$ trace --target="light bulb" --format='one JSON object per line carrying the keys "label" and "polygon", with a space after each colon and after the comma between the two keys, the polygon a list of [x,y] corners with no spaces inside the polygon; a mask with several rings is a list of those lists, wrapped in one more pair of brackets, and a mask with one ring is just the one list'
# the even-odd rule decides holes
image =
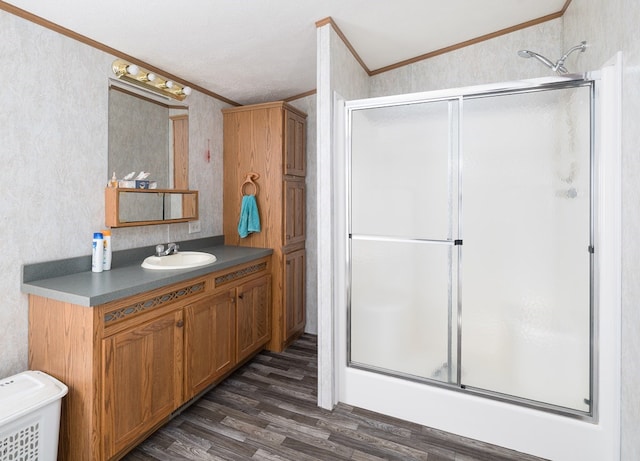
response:
{"label": "light bulb", "polygon": [[186,86],[182,89],[182,93],[188,96],[189,95],[191,94],[192,90],[190,87]]}
{"label": "light bulb", "polygon": [[149,72],[146,77],[148,81],[153,82],[157,78],[155,74],[151,72]]}
{"label": "light bulb", "polygon": [[136,76],[139,72],[139,68],[137,65],[131,64],[126,67],[126,69],[128,74],[134,76]]}
{"label": "light bulb", "polygon": [[171,80],[167,80],[165,84],[165,87],[169,89],[173,88],[174,84]]}

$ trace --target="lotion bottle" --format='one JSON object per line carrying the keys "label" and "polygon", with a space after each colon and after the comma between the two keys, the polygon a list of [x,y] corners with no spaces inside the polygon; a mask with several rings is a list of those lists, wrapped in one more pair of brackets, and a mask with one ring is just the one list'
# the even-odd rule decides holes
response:
{"label": "lotion bottle", "polygon": [[112,256],[111,235],[111,231],[108,229],[102,231],[103,237],[103,270],[107,271],[111,269]]}
{"label": "lotion bottle", "polygon": [[97,232],[93,234],[92,249],[92,272],[103,272],[104,245],[104,239],[102,233]]}

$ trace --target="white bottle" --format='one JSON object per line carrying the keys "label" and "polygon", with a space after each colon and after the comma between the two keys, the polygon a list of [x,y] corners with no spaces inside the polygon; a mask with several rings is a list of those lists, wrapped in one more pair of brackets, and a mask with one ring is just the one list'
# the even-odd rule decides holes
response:
{"label": "white bottle", "polygon": [[102,233],[97,232],[93,234],[92,251],[92,272],[103,272],[104,245],[104,239]]}
{"label": "white bottle", "polygon": [[111,269],[112,256],[111,235],[111,231],[107,229],[102,231],[104,241],[103,242],[103,270],[107,271]]}

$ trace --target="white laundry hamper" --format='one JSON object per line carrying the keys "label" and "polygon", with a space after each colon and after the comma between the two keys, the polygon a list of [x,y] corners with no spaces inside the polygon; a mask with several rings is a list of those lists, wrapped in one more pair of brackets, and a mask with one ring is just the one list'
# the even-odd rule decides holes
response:
{"label": "white laundry hamper", "polygon": [[55,461],[57,457],[58,440],[60,421],[61,398],[68,393],[68,387],[56,379],[40,371],[26,371],[7,378],[0,379],[0,461]]}

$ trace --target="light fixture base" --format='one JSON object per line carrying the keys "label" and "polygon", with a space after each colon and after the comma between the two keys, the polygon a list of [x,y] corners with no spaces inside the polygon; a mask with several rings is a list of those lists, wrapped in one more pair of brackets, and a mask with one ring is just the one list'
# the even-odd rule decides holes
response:
{"label": "light fixture base", "polygon": [[177,100],[182,101],[191,93],[191,88],[180,84],[170,79],[161,76],[151,71],[145,69],[139,66],[120,59],[116,59],[112,65],[112,71],[118,79],[128,82],[154,92]]}

